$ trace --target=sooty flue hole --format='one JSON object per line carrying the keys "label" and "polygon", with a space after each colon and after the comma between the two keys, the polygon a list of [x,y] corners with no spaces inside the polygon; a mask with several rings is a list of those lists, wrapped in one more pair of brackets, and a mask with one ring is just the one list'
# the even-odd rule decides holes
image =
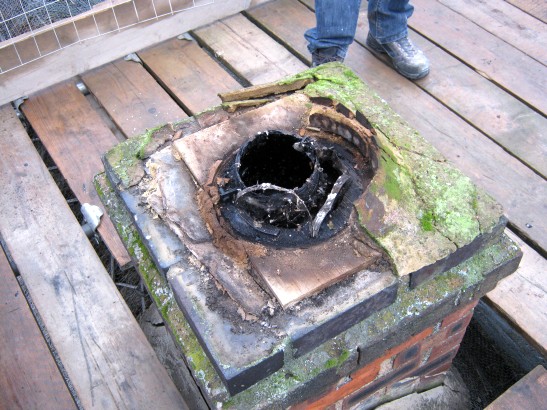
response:
{"label": "sooty flue hole", "polygon": [[289,189],[293,189],[303,185],[312,173],[314,164],[307,155],[294,149],[292,145],[299,141],[296,137],[288,135],[269,135],[265,134],[259,136],[249,143],[241,156],[239,173],[242,181],[247,186],[264,183],[270,183],[277,186]]}

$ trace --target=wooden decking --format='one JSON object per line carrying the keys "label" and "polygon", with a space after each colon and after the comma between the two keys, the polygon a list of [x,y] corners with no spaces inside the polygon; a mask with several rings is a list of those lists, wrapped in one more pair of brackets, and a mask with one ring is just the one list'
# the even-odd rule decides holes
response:
{"label": "wooden decking", "polygon": [[[366,10],[362,11],[355,41],[345,63],[376,90],[401,116],[474,181],[504,205],[511,233],[520,242],[525,254],[520,268],[487,296],[487,302],[501,312],[543,355],[547,355],[547,263],[545,259],[547,244],[547,92],[547,7],[544,2],[520,0],[414,0],[415,13],[411,20],[411,36],[431,60],[431,75],[415,83],[404,79],[364,47],[367,30]],[[63,403],[72,393],[85,408],[106,406],[108,400],[120,407],[142,408],[145,392],[163,397],[169,408],[183,407],[172,384],[157,385],[167,377],[107,275],[63,200],[10,105],[0,108],[0,239],[12,262],[13,271],[0,251],[0,271],[3,283],[0,328],[0,364],[31,375],[8,380],[0,378],[0,408],[43,402],[49,397]],[[306,69],[310,60],[303,33],[314,25],[313,0],[254,1],[255,6],[245,12],[195,30],[185,39],[173,39],[137,52],[140,62],[118,60],[30,96],[20,108],[80,202],[99,203],[91,178],[101,170],[100,155],[117,143],[166,122],[179,120],[220,103],[217,94],[246,86],[273,81]],[[20,293],[19,284],[13,281],[15,269],[27,287],[59,356],[61,371],[48,359],[41,365],[34,356],[47,356],[48,351],[28,313],[7,297]],[[131,262],[108,218],[100,226],[101,235],[121,267]],[[5,360],[20,335],[4,331],[17,323],[26,339],[37,339],[32,353]],[[27,390],[28,380],[44,380],[44,389]],[[91,94],[83,95],[76,83],[83,82]],[[63,377],[70,380],[70,390],[62,383]],[[136,351],[139,355],[142,365],[133,358]]]}

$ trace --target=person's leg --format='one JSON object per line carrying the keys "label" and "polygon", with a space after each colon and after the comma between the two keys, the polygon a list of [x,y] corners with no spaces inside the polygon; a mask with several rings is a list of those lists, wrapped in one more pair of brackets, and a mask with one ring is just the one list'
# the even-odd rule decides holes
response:
{"label": "person's leg", "polygon": [[[308,48],[312,56],[314,65],[326,61],[316,61],[319,60],[342,61],[345,57],[349,46],[353,41],[356,29],[361,0],[316,0],[315,5],[316,23],[316,27],[306,31],[305,37],[308,42]],[[317,59],[318,56],[326,57]]]}
{"label": "person's leg", "polygon": [[422,78],[429,73],[429,62],[422,52],[412,43],[408,37],[408,19],[412,15],[414,8],[410,5],[409,0],[369,0],[368,9],[369,31],[366,43],[369,48],[376,52],[388,54],[395,68],[399,73],[408,78],[413,80]]}
{"label": "person's leg", "polygon": [[370,35],[381,44],[385,44],[399,40],[408,36],[408,20],[413,14],[414,8],[408,0],[369,0],[368,7],[368,15]]}

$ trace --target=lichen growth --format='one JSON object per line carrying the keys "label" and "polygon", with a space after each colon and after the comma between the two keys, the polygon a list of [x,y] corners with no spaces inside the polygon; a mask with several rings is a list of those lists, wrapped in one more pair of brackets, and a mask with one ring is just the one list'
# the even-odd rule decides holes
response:
{"label": "lichen growth", "polygon": [[342,364],[349,358],[350,354],[349,350],[343,350],[341,354],[339,356],[330,358],[325,364],[325,370],[331,368],[335,367],[339,367]]}
{"label": "lichen growth", "polygon": [[[404,191],[408,191],[410,184],[410,175],[407,169],[403,166],[399,165],[393,152],[387,146],[383,146],[380,150],[380,169],[383,173],[384,177],[380,183],[389,198],[396,201],[408,200],[408,193],[406,196]],[[377,186],[377,179],[373,185],[373,186]]]}
{"label": "lichen growth", "polygon": [[[468,244],[485,231],[490,231],[499,221],[502,210],[485,197],[488,206],[481,206],[482,199],[473,183],[461,172],[448,163],[444,157],[398,115],[356,75],[341,64],[334,63],[325,65],[306,71],[316,79],[303,90],[309,97],[325,97],[342,104],[355,113],[360,110],[377,132],[379,167],[367,191],[376,197],[386,211],[374,219],[363,218],[362,224],[374,223],[375,229],[365,228],[393,260],[395,269],[403,275],[433,263],[456,249]],[[422,247],[427,245],[431,251],[436,245],[439,252],[411,252],[413,261],[408,260],[408,250],[418,246]]]}
{"label": "lichen growth", "polygon": [[144,134],[128,139],[117,145],[105,154],[107,162],[117,179],[126,187],[130,185],[132,181],[132,172],[139,164],[141,160],[142,154],[148,145],[152,140],[153,133],[162,127],[158,127],[148,131]]}

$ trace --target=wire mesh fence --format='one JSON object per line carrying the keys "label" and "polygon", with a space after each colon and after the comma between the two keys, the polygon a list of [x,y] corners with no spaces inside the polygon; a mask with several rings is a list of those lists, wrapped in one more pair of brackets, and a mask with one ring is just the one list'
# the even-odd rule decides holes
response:
{"label": "wire mesh fence", "polygon": [[0,0],[0,75],[60,50],[83,41],[129,28],[137,24],[159,19],[192,8],[212,4],[216,0]]}

